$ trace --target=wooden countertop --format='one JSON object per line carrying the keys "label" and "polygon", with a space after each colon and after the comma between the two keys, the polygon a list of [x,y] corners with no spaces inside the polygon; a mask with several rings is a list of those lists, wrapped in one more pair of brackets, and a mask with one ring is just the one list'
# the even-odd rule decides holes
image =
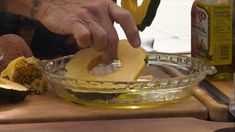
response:
{"label": "wooden countertop", "polygon": [[[192,95],[195,97],[203,104],[207,107],[209,115],[209,119],[215,121],[228,121],[230,117],[229,118],[229,114],[228,105],[218,102],[210,96],[207,91],[204,90],[198,86],[196,86],[193,88]],[[219,90],[223,93],[230,98],[231,98],[232,94],[233,86],[233,81],[211,81],[212,84]]]}
{"label": "wooden countertop", "polygon": [[[56,95],[51,90],[42,95],[28,96],[23,102],[15,104],[10,104],[0,105],[0,131],[9,132],[15,131],[19,132],[32,131],[47,131],[54,132],[61,131],[59,132],[75,131],[84,132],[88,131],[93,132],[104,132],[112,130],[112,132],[122,132],[124,131],[129,132],[133,131],[138,132],[172,131],[179,132],[199,132],[197,131],[206,132],[225,132],[223,131],[231,132],[235,132],[235,126],[234,122],[215,122],[223,119],[224,114],[227,110],[227,106],[218,107],[218,102],[213,102],[214,100],[204,92],[197,93],[195,97],[192,96],[178,103],[159,108],[124,110],[118,109],[96,108],[83,106],[69,102],[67,102]],[[211,82],[219,89],[227,95],[231,95],[232,82],[230,81],[224,82]],[[201,88],[196,84],[194,92]],[[209,119],[216,119],[213,121],[205,121]]]}
{"label": "wooden countertop", "polygon": [[20,132],[30,131],[45,132],[101,132],[154,132],[158,132],[156,131],[163,132],[235,132],[235,127],[234,122],[211,122],[197,119],[193,118],[159,118],[155,119],[136,119],[114,120],[110,120],[88,121],[65,122],[44,123],[22,124],[16,124],[0,125],[0,129],[5,132],[11,132],[15,131]]}
{"label": "wooden countertop", "polygon": [[178,103],[159,108],[139,109],[126,110],[120,109],[96,108],[92,107],[88,107],[68,102],[56,96],[54,92],[48,91],[43,95],[33,96],[28,96],[23,102],[15,104],[1,105],[0,108],[0,123],[27,123],[50,122],[70,121],[93,120],[118,119],[144,118],[169,117],[193,117],[201,119],[208,119],[208,112],[207,108],[203,105],[194,97],[190,97]]}
{"label": "wooden countertop", "polygon": [[[205,91],[201,91],[197,84],[194,89],[194,95],[180,102],[159,108],[139,109],[126,110],[120,109],[97,108],[84,106],[65,101],[56,95],[51,90],[47,91],[44,95],[40,95],[28,96],[23,102],[15,104],[0,104],[0,124],[25,123],[53,122],[72,121],[96,120],[125,119],[147,118],[176,117],[191,117],[208,120],[209,119],[215,121],[227,121],[228,106],[219,103],[214,101]],[[226,82],[214,82],[214,84],[227,95],[231,94],[232,86],[232,81],[228,81]]]}
{"label": "wooden countertop", "polygon": [[227,96],[231,98],[232,94],[232,89],[233,91],[232,87],[233,89],[233,81],[211,81],[211,83],[215,86],[222,92]]}

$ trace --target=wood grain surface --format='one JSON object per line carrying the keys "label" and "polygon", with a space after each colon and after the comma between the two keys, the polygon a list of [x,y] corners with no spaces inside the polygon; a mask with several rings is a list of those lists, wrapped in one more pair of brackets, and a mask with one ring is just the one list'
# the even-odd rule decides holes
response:
{"label": "wood grain surface", "polygon": [[158,118],[156,119],[137,119],[115,120],[110,120],[88,121],[65,122],[44,123],[22,124],[0,125],[0,130],[7,132],[235,132],[235,126],[234,122],[211,122],[197,119],[193,118]]}
{"label": "wood grain surface", "polygon": [[[209,112],[209,119],[215,121],[224,121],[224,122],[229,120],[229,114],[228,105],[222,104],[213,99],[207,92],[197,86],[195,86],[192,91],[192,95],[198,99],[201,103],[205,105]],[[231,81],[212,81],[211,83],[218,89],[226,95],[226,96],[231,97],[232,93],[233,82]]]}
{"label": "wood grain surface", "polygon": [[193,117],[201,119],[208,119],[208,113],[207,108],[203,105],[196,99],[194,97],[190,97],[180,102],[163,107],[159,108],[139,109],[132,109],[128,110],[118,109],[96,108],[92,107],[88,107],[69,102],[66,101],[56,96],[54,92],[48,91],[43,95],[28,96],[23,102],[15,104],[10,104],[0,105],[0,123],[27,123],[50,122],[73,121],[90,120],[94,120],[117,119],[123,119],[144,118],[148,118],[171,117]]}

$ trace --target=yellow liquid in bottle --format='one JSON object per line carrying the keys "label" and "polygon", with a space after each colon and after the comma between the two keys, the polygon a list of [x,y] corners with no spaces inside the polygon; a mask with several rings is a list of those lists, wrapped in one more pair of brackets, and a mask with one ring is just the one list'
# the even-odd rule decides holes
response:
{"label": "yellow liquid in bottle", "polygon": [[232,41],[232,6],[231,1],[227,0],[220,2],[221,0],[215,1],[217,0],[211,0],[210,2],[203,0],[197,0],[196,7],[196,50],[194,50],[196,57],[210,65],[214,65],[217,69],[217,73],[213,75],[207,77],[208,79],[215,80],[233,80],[233,73],[235,70],[235,59],[234,54],[235,50],[234,49],[235,47]]}

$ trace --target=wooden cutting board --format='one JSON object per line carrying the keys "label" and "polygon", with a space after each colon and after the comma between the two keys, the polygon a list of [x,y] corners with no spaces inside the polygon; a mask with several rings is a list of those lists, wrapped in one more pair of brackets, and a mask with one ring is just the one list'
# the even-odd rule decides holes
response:
{"label": "wooden cutting board", "polygon": [[136,119],[114,120],[108,120],[90,121],[64,122],[44,123],[14,124],[0,125],[0,130],[7,132],[28,132],[32,131],[49,132],[111,132],[166,132],[235,132],[235,127],[233,122],[213,122],[201,120],[193,118],[157,118],[155,119]]}
{"label": "wooden cutting board", "polygon": [[[219,102],[218,102],[209,95],[207,91],[204,90],[197,86],[196,86],[193,88],[192,95],[195,97],[203,104],[206,106],[209,112],[209,116],[210,120],[217,121],[228,121],[229,119],[229,114],[228,105],[223,104]],[[233,82],[231,81],[211,81],[212,84],[219,90],[223,93],[230,98],[231,98],[232,94]]]}
{"label": "wooden cutting board", "polygon": [[27,123],[50,122],[70,121],[93,120],[118,119],[148,118],[163,117],[193,117],[201,119],[208,119],[208,113],[207,108],[203,105],[194,97],[190,97],[178,103],[159,108],[143,109],[134,109],[130,110],[116,109],[98,108],[83,106],[75,103],[67,102],[56,95],[51,91],[47,91],[44,95],[40,95],[28,96],[23,102],[15,104],[0,104],[0,123]]}

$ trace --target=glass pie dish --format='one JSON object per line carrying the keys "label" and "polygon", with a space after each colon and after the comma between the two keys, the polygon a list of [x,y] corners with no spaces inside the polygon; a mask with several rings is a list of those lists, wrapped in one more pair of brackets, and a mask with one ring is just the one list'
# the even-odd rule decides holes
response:
{"label": "glass pie dish", "polygon": [[[39,67],[43,72],[53,86],[56,93],[60,96],[67,100],[80,104],[88,106],[111,108],[123,108],[130,109],[139,108],[160,107],[165,105],[174,103],[184,99],[190,96],[190,92],[191,86],[195,85],[204,79],[207,75],[216,73],[216,69],[195,58],[183,56],[175,54],[159,53],[154,51],[152,52],[147,52],[146,66],[145,70],[139,77],[136,81],[123,81],[119,82],[115,81],[99,81],[79,80],[71,78],[65,76],[66,70],[66,65],[73,57],[73,55],[59,58],[52,60],[46,60],[39,62]],[[121,66],[121,62],[115,60],[110,66],[114,68],[118,68]]]}

